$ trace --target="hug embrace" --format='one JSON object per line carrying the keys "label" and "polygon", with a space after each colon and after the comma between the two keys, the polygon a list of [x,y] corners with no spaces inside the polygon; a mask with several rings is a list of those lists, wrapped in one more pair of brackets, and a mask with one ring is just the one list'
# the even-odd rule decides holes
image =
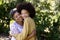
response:
{"label": "hug embrace", "polygon": [[24,3],[20,3],[15,7],[17,8],[12,9],[10,12],[10,14],[12,18],[15,22],[11,24],[10,25],[10,32],[11,40],[36,40],[36,30],[35,23],[33,19],[35,16],[35,9],[31,3],[23,2]]}

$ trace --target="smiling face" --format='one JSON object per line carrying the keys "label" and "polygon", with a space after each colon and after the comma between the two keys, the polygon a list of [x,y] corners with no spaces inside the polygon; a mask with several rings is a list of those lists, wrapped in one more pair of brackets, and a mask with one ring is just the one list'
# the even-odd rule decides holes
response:
{"label": "smiling face", "polygon": [[16,13],[13,15],[14,20],[18,22],[19,22],[23,21],[22,17],[18,12],[14,12]]}
{"label": "smiling face", "polygon": [[24,19],[28,17],[29,17],[29,12],[27,10],[23,9],[21,12],[21,14],[23,18]]}

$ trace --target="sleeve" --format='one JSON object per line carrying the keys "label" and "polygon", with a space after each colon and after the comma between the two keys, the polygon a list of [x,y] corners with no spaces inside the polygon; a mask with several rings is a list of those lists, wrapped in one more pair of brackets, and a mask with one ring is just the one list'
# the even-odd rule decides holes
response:
{"label": "sleeve", "polygon": [[18,32],[14,25],[10,25],[10,34],[17,34]]}
{"label": "sleeve", "polygon": [[17,39],[18,37],[19,40],[23,40],[27,37],[28,33],[28,28],[29,30],[28,26],[29,28],[29,23],[27,18],[24,22],[24,24],[22,32],[18,34],[14,34],[13,36]]}
{"label": "sleeve", "polygon": [[34,20],[32,22],[32,28],[30,29],[36,30],[36,29],[35,25],[36,27]]}
{"label": "sleeve", "polygon": [[14,34],[14,30],[13,25],[10,25],[10,34]]}

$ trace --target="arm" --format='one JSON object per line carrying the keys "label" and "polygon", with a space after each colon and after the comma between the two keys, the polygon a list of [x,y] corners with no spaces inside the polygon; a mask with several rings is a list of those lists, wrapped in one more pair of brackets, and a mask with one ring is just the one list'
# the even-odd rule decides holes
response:
{"label": "arm", "polygon": [[10,26],[10,31],[9,32],[10,36],[15,35],[13,34],[18,34],[19,33],[16,27],[14,26],[17,26],[13,24],[11,25]]}
{"label": "arm", "polygon": [[14,34],[14,25],[12,24],[10,24],[10,29],[9,34],[11,34],[9,35]]}
{"label": "arm", "polygon": [[31,32],[27,38],[25,39],[27,40],[32,38],[36,36],[36,29],[34,20],[30,20],[30,26],[31,30],[30,28]]}
{"label": "arm", "polygon": [[35,30],[29,35],[27,35],[29,36],[25,39],[28,40],[34,36],[36,35],[36,30]]}
{"label": "arm", "polygon": [[14,34],[14,29],[13,31],[14,27],[13,24],[10,24],[10,29],[9,34],[9,38],[13,37],[12,36],[11,34]]}

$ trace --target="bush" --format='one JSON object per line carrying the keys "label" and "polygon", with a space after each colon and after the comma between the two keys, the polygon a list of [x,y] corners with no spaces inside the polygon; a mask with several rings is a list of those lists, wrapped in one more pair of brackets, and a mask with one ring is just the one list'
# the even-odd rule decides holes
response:
{"label": "bush", "polygon": [[[11,18],[10,17],[10,10],[14,8],[15,8],[18,3],[23,2],[23,0],[19,0],[15,1],[11,0],[13,1],[9,3],[4,2],[1,4],[0,5],[0,34],[8,35],[9,33],[9,26]],[[9,0],[5,0],[7,1]],[[4,0],[2,0],[2,1],[3,1]]]}
{"label": "bush", "polygon": [[10,21],[10,17],[9,13],[11,9],[15,7],[15,6],[14,2],[10,2],[12,3],[5,3],[0,5],[0,34],[7,34],[8,36],[9,27]]}

